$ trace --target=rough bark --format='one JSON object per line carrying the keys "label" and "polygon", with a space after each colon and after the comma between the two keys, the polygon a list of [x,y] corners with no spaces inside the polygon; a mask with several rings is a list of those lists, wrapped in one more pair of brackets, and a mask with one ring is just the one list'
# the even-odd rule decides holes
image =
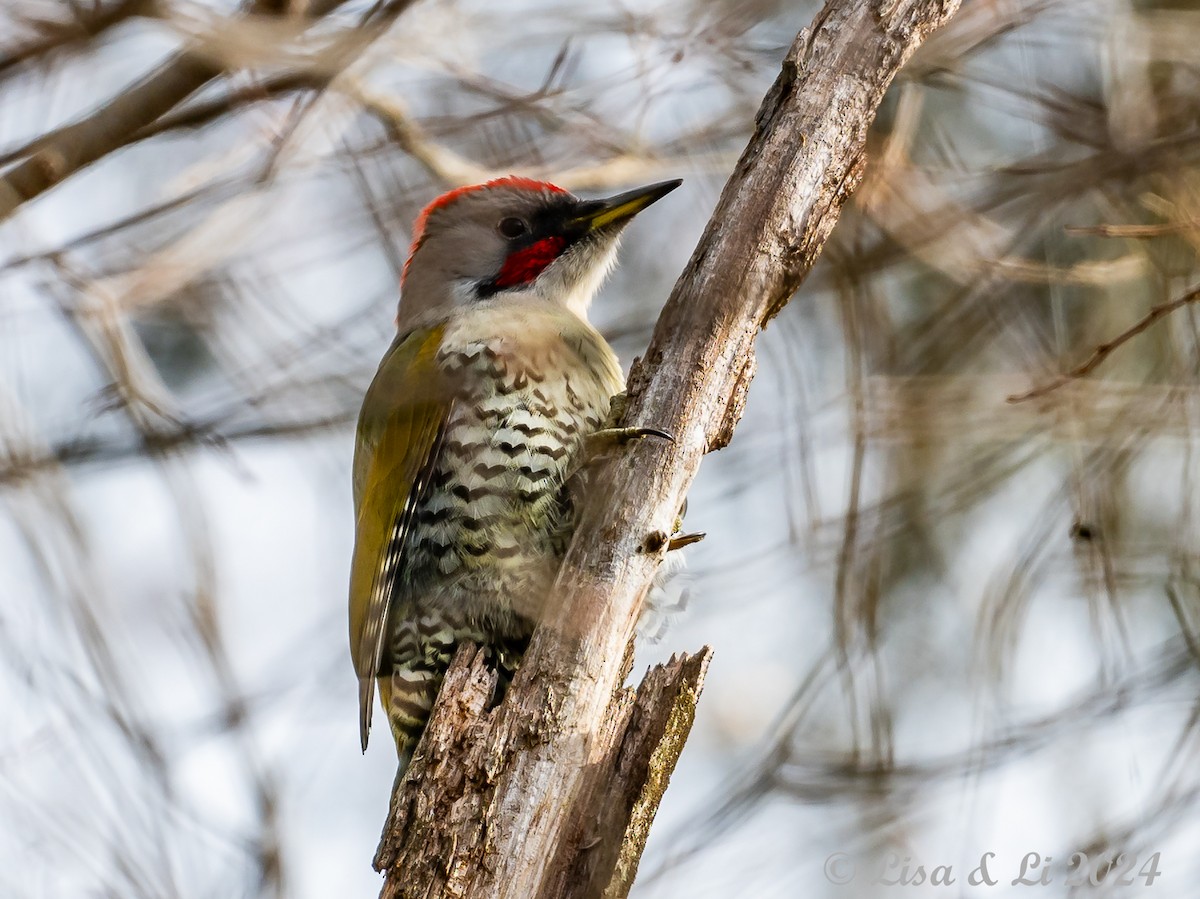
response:
{"label": "rough bark", "polygon": [[[505,751],[490,739],[496,719],[492,704],[498,679],[475,645],[466,645],[458,651],[402,789],[396,793],[375,863],[380,870],[390,869],[382,897],[471,896],[479,856],[458,851],[462,833],[478,831],[489,818],[492,786]],[[678,656],[648,672],[637,690],[620,689],[594,735],[596,792],[589,797],[584,814],[572,816],[566,840],[577,849],[564,873],[564,896],[625,896],[632,881],[651,823],[694,718],[696,704],[711,653],[707,648],[694,655]],[[541,715],[540,707],[517,710],[518,717],[532,719]],[[541,701],[535,694],[513,694],[512,703]],[[403,870],[394,866],[397,859],[405,860]]]}
{"label": "rough bark", "polygon": [[[708,651],[647,676],[635,701],[620,687],[626,675],[626,648],[675,516],[704,454],[729,442],[754,371],[754,341],[759,330],[783,307],[814,263],[846,200],[862,178],[867,131],[889,83],[913,50],[957,9],[958,0],[829,0],[810,27],[799,33],[757,115],[755,132],[727,184],[711,220],[664,309],[645,357],[631,371],[626,424],[663,428],[675,436],[674,444],[649,439],[602,462],[590,481],[606,489],[590,498],[555,587],[562,603],[538,631],[504,702],[456,722],[456,734],[439,732],[445,713],[440,707],[400,792],[375,864],[387,874],[383,895],[522,899],[626,895],[653,807],[623,818],[606,803],[618,784],[622,749],[637,741],[635,707],[660,720],[673,714],[653,708],[652,694],[674,708],[699,687]],[[644,775],[662,786],[679,749],[662,747],[687,735],[685,721],[663,728]],[[438,706],[465,702],[449,680]],[[484,672],[478,661],[469,670],[477,681]]]}

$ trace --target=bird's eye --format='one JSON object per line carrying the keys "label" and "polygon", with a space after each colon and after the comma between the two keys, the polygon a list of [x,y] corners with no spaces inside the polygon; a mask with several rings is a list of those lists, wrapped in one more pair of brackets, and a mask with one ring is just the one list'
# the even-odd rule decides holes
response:
{"label": "bird's eye", "polygon": [[506,217],[500,221],[497,227],[500,234],[504,237],[510,239],[515,239],[527,233],[528,227],[525,221],[520,218],[514,217]]}

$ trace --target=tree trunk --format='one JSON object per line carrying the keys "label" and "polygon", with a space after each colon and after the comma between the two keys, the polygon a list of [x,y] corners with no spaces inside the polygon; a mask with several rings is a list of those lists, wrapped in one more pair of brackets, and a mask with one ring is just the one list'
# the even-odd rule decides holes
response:
{"label": "tree trunk", "polygon": [[631,885],[649,824],[689,729],[710,651],[678,658],[649,672],[636,693],[620,688],[628,672],[627,648],[649,583],[667,548],[667,536],[703,454],[728,444],[754,373],[754,341],[759,330],[782,308],[812,267],[846,200],[862,179],[866,134],[888,85],[910,54],[957,9],[959,0],[829,0],[809,28],[799,33],[757,115],[755,132],[733,173],[703,236],[664,309],[645,357],[632,367],[626,424],[667,429],[676,441],[644,440],[599,463],[588,481],[605,487],[587,498],[581,522],[554,588],[561,602],[538,630],[503,703],[489,709],[494,677],[472,648],[459,651],[415,759],[393,802],[375,866],[386,873],[383,897],[532,898],[624,896]]}

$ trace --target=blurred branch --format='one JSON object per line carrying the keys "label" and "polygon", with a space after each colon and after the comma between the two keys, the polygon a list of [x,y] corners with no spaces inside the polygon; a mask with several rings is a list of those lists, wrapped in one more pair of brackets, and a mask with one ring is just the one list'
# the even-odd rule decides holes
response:
{"label": "blurred branch", "polygon": [[142,128],[132,136],[132,141],[140,141],[176,129],[198,128],[211,123],[242,107],[269,100],[281,98],[300,91],[320,89],[329,83],[328,76],[306,71],[296,71],[277,75],[227,93],[220,97],[200,103],[192,104],[163,116]]}
{"label": "blurred branch", "polygon": [[[512,166],[492,170],[480,165],[429,138],[397,97],[376,92],[360,80],[348,77],[339,82],[338,89],[357,102],[381,123],[395,143],[416,162],[439,184],[450,187],[479,183],[511,173]],[[573,191],[604,190],[639,181],[667,178],[685,164],[692,170],[726,171],[736,159],[720,154],[705,156],[690,152],[667,158],[622,154],[596,164],[569,169],[533,169],[528,172],[532,177],[547,178]]]}
{"label": "blurred branch", "polygon": [[5,76],[22,64],[41,59],[51,53],[91,39],[133,17],[156,15],[159,0],[117,0],[106,5],[99,2],[59,4],[69,9],[71,15],[64,20],[55,20],[22,18],[23,24],[37,33],[37,37],[15,47],[0,58],[0,76]]}
{"label": "blurred branch", "polygon": [[8,218],[23,203],[34,198],[107,154],[128,144],[132,134],[206,84],[221,72],[211,64],[186,52],[177,55],[141,80],[85,117],[42,136],[0,158],[0,163],[17,163],[0,178],[0,222]]}
{"label": "blurred branch", "polygon": [[920,81],[934,73],[960,70],[979,53],[999,43],[1001,38],[1029,25],[1054,4],[1054,0],[1018,0],[1010,3],[971,3],[956,16],[952,23],[920,46],[906,67],[902,76],[907,82]]}
{"label": "blurred branch", "polygon": [[[634,829],[648,827],[658,801],[632,821],[633,809],[608,815],[622,760],[630,695],[620,688],[627,671],[623,660],[651,578],[666,551],[672,524],[704,454],[729,443],[755,369],[754,345],[758,331],[785,305],[816,260],[844,204],[863,178],[865,137],[887,87],[912,51],[958,8],[956,0],[867,3],[829,0],[810,28],[799,33],[757,115],[756,128],[688,265],[664,309],[645,358],[630,373],[628,424],[651,424],[677,435],[674,443],[647,442],[598,467],[594,481],[606,489],[590,497],[554,589],[561,603],[538,631],[503,703],[493,712],[447,683],[406,778],[399,786],[375,863],[387,873],[383,896],[558,897],[626,895],[641,852],[622,853]],[[664,786],[678,752],[646,774]],[[463,676],[477,683],[488,673],[478,661]],[[453,718],[453,732],[442,731],[435,722]],[[684,726],[669,736],[682,745]]]}
{"label": "blurred branch", "polygon": [[[35,141],[17,155],[25,158],[0,176],[0,221],[7,219],[24,203],[35,198],[96,161],[138,139],[138,133],[224,72],[222,66],[211,58],[185,49],[88,115]],[[346,0],[313,0],[307,6],[307,15],[314,20],[339,7]],[[279,0],[252,0],[247,10],[251,15],[281,12]]]}
{"label": "blurred branch", "polygon": [[437,183],[447,186],[457,186],[485,181],[495,176],[491,171],[452,151],[429,140],[398,97],[385,95],[374,91],[358,78],[346,77],[341,80],[339,88],[345,95],[358,103],[382,125],[396,145],[421,165]]}
{"label": "blurred branch", "polygon": [[90,439],[69,440],[47,448],[45,452],[33,454],[8,450],[0,459],[0,485],[15,484],[66,465],[117,463],[175,452],[187,452],[211,448],[227,448],[234,443],[310,436],[323,431],[350,426],[357,417],[357,410],[348,409],[326,415],[291,421],[261,422],[230,424],[222,417],[199,421],[180,421],[174,429],[161,429],[129,441]]}
{"label": "blurred branch", "polygon": [[1092,235],[1109,238],[1122,238],[1143,239],[1200,230],[1200,220],[1185,221],[1143,225],[1110,225],[1106,224],[1094,226],[1068,226],[1065,230],[1068,235],[1077,236]]}
{"label": "blurred branch", "polygon": [[1176,299],[1153,307],[1142,319],[1109,341],[1100,344],[1084,362],[1054,380],[1023,393],[1009,396],[1007,402],[1018,403],[1047,394],[1072,381],[1086,376],[1096,368],[1114,351],[1132,338],[1145,331],[1158,320],[1174,311],[1200,299],[1200,286]]}

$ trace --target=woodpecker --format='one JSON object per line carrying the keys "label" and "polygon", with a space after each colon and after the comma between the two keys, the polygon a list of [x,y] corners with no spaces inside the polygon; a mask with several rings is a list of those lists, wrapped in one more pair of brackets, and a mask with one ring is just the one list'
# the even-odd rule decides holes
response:
{"label": "woodpecker", "polygon": [[448,192],[427,205],[416,220],[410,254],[402,272],[397,333],[364,398],[358,423],[353,472],[356,530],[349,591],[350,646],[359,684],[361,745],[366,751],[376,686],[404,769],[422,731],[457,643],[468,639],[483,645],[502,674],[510,678],[549,599],[548,593],[575,524],[568,479],[582,464],[592,437],[641,437],[656,430],[606,428],[612,401],[624,390],[621,369],[612,349],[586,319],[590,301],[614,263],[619,236],[633,216],[677,187],[680,180],[658,183],[602,200],[584,200],[550,183],[512,176]]}

